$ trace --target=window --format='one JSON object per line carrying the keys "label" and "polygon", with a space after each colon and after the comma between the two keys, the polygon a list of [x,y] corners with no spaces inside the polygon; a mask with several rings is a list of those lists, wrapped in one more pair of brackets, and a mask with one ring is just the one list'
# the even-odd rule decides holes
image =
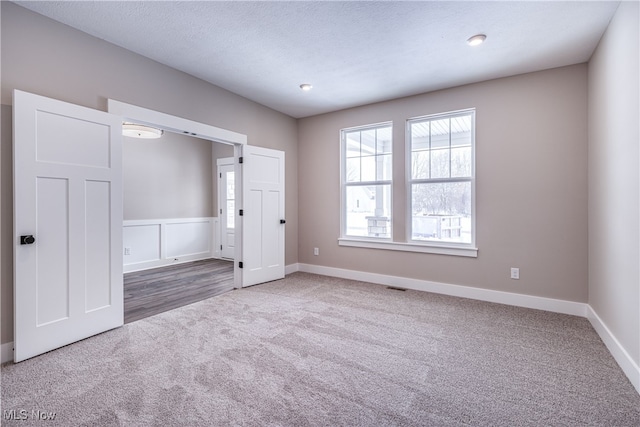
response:
{"label": "window", "polygon": [[444,245],[449,244],[472,247],[475,243],[474,216],[474,180],[475,110],[467,110],[458,112],[417,118],[408,121],[409,157],[410,176],[408,181],[410,225],[409,239],[415,243]]}
{"label": "window", "polygon": [[391,239],[391,193],[392,171],[392,127],[390,123],[364,127],[345,129],[341,132],[341,149],[342,171],[341,175],[342,193],[342,236],[378,239]]}

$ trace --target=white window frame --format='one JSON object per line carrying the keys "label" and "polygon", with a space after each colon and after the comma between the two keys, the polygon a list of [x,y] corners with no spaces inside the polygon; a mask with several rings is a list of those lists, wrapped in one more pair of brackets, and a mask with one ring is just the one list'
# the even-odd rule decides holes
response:
{"label": "white window frame", "polygon": [[[476,151],[475,130],[475,108],[466,109],[411,118],[406,121],[405,153],[406,177],[405,181],[406,193],[406,214],[405,221],[407,240],[407,246],[423,248],[419,252],[437,253],[442,254],[477,257],[476,236],[476,166],[475,155]],[[471,174],[470,178],[413,179],[412,174],[412,151],[411,124],[422,121],[457,117],[471,114]],[[413,233],[412,202],[412,185],[421,183],[438,182],[461,182],[459,181],[470,182],[471,188],[471,243],[444,242],[412,239]]]}
{"label": "white window frame", "polygon": [[[341,245],[343,241],[362,242],[391,242],[393,238],[393,166],[392,167],[392,178],[388,180],[365,181],[355,182],[347,182],[346,177],[346,165],[347,161],[346,152],[346,134],[350,132],[359,131],[363,131],[385,127],[390,127],[392,136],[391,163],[393,164],[393,121],[372,124],[341,129],[340,132],[340,185],[341,189],[340,206],[340,236],[339,241]],[[388,185],[390,194],[389,218],[389,237],[375,237],[347,235],[346,232],[347,219],[346,206],[346,191],[347,187],[366,186],[369,185]]]}

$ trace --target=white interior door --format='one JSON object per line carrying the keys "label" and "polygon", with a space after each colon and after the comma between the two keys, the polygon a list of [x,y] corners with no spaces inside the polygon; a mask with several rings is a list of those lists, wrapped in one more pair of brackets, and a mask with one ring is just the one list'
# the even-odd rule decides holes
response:
{"label": "white interior door", "polygon": [[121,118],[110,114],[15,90],[14,95],[14,292],[14,361],[20,361],[119,326],[123,325],[122,186]]}
{"label": "white interior door", "polygon": [[234,259],[235,237],[235,183],[234,158],[228,159],[219,159],[223,161],[218,164],[218,198],[220,218],[220,240],[221,258]]}
{"label": "white interior door", "polygon": [[284,170],[285,164],[284,152],[264,148],[245,145],[242,149],[243,162],[242,167],[242,208],[243,213],[242,248],[242,286],[247,286],[283,278],[285,269],[285,174]]}

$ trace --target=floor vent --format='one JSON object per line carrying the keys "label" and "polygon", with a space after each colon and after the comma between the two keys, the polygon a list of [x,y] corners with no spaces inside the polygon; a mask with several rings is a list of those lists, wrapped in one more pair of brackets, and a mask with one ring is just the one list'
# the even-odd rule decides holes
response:
{"label": "floor vent", "polygon": [[387,289],[398,291],[406,291],[406,289],[397,287],[389,286],[387,286]]}

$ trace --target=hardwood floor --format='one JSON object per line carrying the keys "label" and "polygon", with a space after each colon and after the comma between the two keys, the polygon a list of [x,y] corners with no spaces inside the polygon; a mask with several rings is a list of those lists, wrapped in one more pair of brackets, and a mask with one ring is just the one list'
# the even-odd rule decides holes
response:
{"label": "hardwood floor", "polygon": [[234,271],[233,262],[219,259],[208,259],[165,267],[124,274],[124,322],[128,323],[199,301],[221,294],[233,289],[233,275]]}

